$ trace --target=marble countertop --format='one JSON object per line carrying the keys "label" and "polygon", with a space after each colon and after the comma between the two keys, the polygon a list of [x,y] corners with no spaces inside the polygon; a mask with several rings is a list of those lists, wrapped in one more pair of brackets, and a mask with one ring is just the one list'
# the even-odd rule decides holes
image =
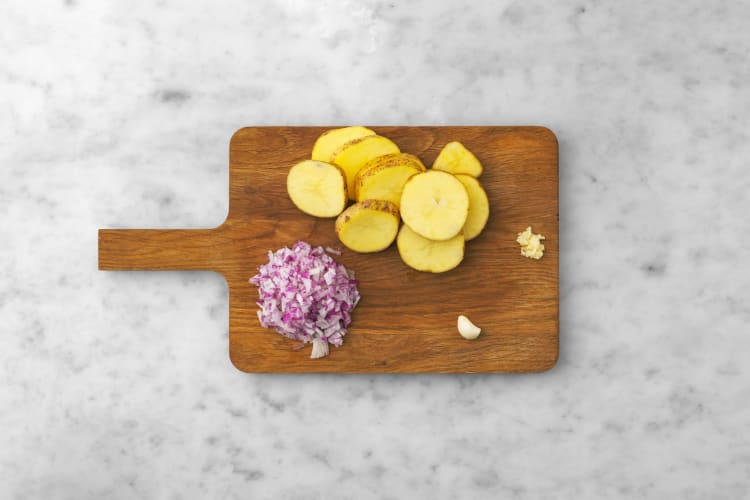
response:
{"label": "marble countertop", "polygon": [[[749,3],[579,1],[421,2],[285,1],[97,2],[90,0],[3,3],[0,14],[0,497],[12,499],[252,498],[256,499],[611,498],[738,499],[750,496],[750,305],[744,294],[750,287],[745,255],[750,244],[750,148],[747,119],[750,114]],[[103,227],[211,227],[223,221],[227,208],[227,145],[233,130],[246,125],[329,125],[350,124],[530,124],[551,127],[560,141],[561,352],[558,366],[543,374],[475,376],[325,376],[251,375],[238,372],[227,358],[227,292],[221,276],[196,272],[97,272],[97,229]]]}

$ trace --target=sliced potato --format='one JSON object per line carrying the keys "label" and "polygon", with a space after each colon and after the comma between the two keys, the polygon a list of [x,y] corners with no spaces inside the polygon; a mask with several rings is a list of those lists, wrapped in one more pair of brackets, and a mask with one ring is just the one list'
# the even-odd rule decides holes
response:
{"label": "sliced potato", "polygon": [[469,198],[466,190],[463,185],[454,175],[440,171],[431,170],[411,176],[403,188],[400,206],[401,216],[406,224],[415,232],[426,238],[434,240],[447,240],[457,235],[463,227],[467,219],[469,204]]}
{"label": "sliced potato", "polygon": [[335,165],[319,161],[306,160],[294,165],[290,170],[287,176],[287,191],[294,205],[305,213],[318,217],[333,217],[339,215],[344,209],[348,200],[346,182],[346,177],[342,169]]}
{"label": "sliced potato", "polygon": [[317,139],[313,147],[312,152],[311,159],[320,161],[331,162],[333,154],[342,146],[347,142],[367,136],[376,134],[373,130],[360,126],[351,126],[349,127],[339,128],[326,131]]}
{"label": "sliced potato", "polygon": [[350,199],[354,199],[354,180],[356,175],[365,164],[374,158],[388,154],[400,152],[398,146],[387,138],[376,135],[371,135],[350,141],[340,147],[332,156],[332,162],[341,167],[345,172],[347,179],[347,186]]}
{"label": "sliced potato", "polygon": [[475,238],[483,231],[489,217],[489,201],[486,193],[477,179],[471,176],[464,174],[458,174],[454,176],[465,186],[469,199],[469,205],[467,218],[462,230],[466,242]]}
{"label": "sliced potato", "polygon": [[406,153],[394,153],[375,158],[369,161],[356,175],[354,184],[355,198],[359,201],[369,199],[387,200],[399,206],[403,185],[413,175],[426,170],[423,164],[416,156]]}
{"label": "sliced potato", "polygon": [[394,240],[398,232],[399,222],[398,208],[391,202],[380,200],[365,200],[352,205],[340,214],[335,223],[335,230],[341,242],[351,250],[362,253],[378,252],[387,248]]}
{"label": "sliced potato", "polygon": [[462,143],[454,141],[445,145],[434,162],[432,168],[436,170],[440,170],[455,174],[466,174],[475,177],[479,177],[482,172],[482,165],[473,153],[466,148]]}
{"label": "sliced potato", "polygon": [[404,263],[410,267],[419,271],[438,273],[446,272],[458,266],[464,258],[464,238],[462,232],[447,240],[437,241],[425,238],[416,233],[408,226],[404,224],[398,234],[397,245],[400,256]]}

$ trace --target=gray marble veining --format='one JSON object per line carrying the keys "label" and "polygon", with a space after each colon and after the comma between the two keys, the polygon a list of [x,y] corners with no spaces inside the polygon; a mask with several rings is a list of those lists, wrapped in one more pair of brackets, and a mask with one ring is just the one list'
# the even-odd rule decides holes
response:
{"label": "gray marble veining", "polygon": [[[750,242],[750,144],[746,119],[750,116],[748,2],[644,1],[355,2],[351,1],[107,2],[64,0],[37,3],[7,2],[0,7],[0,480],[0,497],[13,499],[152,498],[386,499],[407,498],[623,498],[736,499],[750,496],[750,370],[746,361],[750,346],[750,276],[745,259]],[[553,128],[560,140],[561,358],[550,373],[516,376],[268,376],[237,373],[227,357],[227,297],[223,279],[212,273],[106,273],[97,271],[97,227],[210,227],[222,222],[227,210],[227,144],[232,131],[244,125],[363,124],[538,124]]]}

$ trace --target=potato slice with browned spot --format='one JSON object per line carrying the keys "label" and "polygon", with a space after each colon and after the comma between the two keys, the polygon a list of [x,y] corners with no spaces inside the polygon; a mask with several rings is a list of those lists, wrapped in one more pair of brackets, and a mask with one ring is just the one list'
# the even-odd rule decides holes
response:
{"label": "potato slice with browned spot", "polygon": [[404,184],[413,175],[427,170],[417,156],[406,153],[394,153],[375,158],[369,161],[356,175],[354,184],[355,198],[359,201],[370,199],[386,200],[399,205]]}
{"label": "potato slice with browned spot", "polygon": [[347,178],[347,187],[350,199],[355,199],[354,194],[354,181],[355,177],[361,168],[368,162],[374,158],[388,154],[400,152],[398,146],[387,138],[376,135],[370,135],[349,142],[340,147],[332,156],[332,162],[343,169]]}
{"label": "potato slice with browned spot", "polygon": [[397,207],[391,202],[380,200],[366,200],[352,205],[339,215],[336,221],[335,230],[340,241],[348,248],[356,252],[365,253],[377,252],[388,248],[397,236],[400,221]]}

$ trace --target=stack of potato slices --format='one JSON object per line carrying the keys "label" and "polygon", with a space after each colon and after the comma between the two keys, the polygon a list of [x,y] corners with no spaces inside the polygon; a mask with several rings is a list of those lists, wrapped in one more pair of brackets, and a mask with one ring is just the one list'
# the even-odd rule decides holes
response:
{"label": "stack of potato slices", "polygon": [[[482,172],[481,164],[474,154],[459,142],[450,142],[444,146],[429,170],[418,157],[401,151],[395,143],[365,127],[353,126],[330,130],[321,135],[314,144],[310,159],[292,166],[287,177],[287,191],[293,203],[304,213],[323,218],[336,217],[335,228],[339,240],[350,250],[364,253],[384,251],[396,240],[399,253],[404,263],[416,270],[437,273],[448,271],[458,266],[464,258],[465,242],[477,237],[485,227],[489,216],[489,200],[478,179]],[[346,208],[350,199],[355,202]]]}

